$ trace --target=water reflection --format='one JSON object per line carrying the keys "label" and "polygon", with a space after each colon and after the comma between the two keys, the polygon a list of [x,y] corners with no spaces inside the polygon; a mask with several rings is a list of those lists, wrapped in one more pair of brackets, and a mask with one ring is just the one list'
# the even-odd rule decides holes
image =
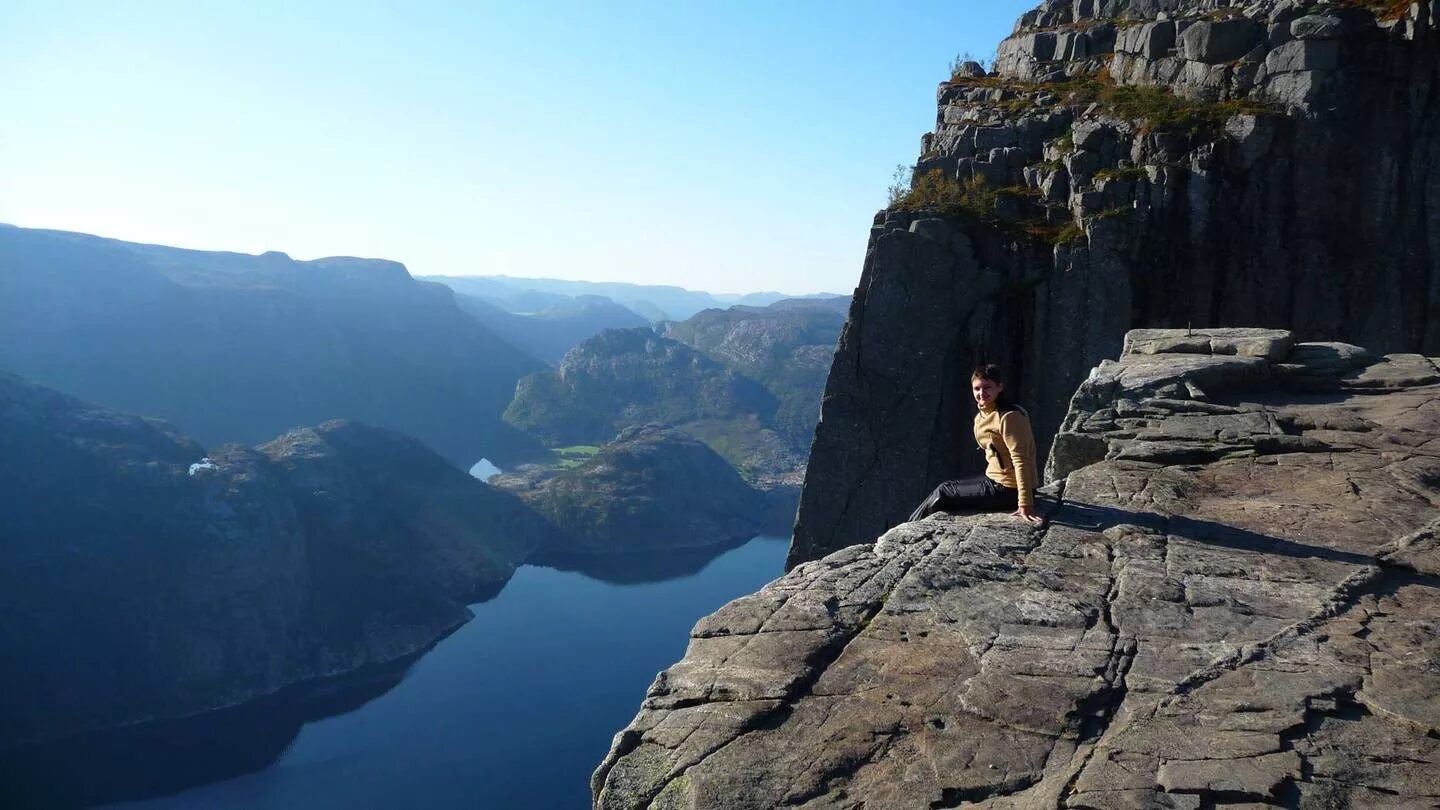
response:
{"label": "water reflection", "polygon": [[174,721],[145,723],[99,733],[71,737],[43,747],[0,756],[0,791],[8,808],[79,808],[110,802],[167,794],[261,770],[279,759],[307,723],[354,711],[398,685],[423,651],[398,661],[321,682],[292,687],[241,706]]}
{"label": "water reflection", "polygon": [[622,585],[662,582],[700,572],[713,560],[723,554],[751,542],[751,538],[741,538],[726,544],[691,549],[661,550],[593,555],[577,554],[558,551],[547,552],[533,560],[534,564],[562,571],[574,571],[601,582]]}
{"label": "water reflection", "polygon": [[783,538],[766,536],[733,547],[694,553],[633,556],[607,564],[592,559],[569,571],[527,565],[490,601],[472,606],[475,618],[417,659],[237,709],[60,746],[8,761],[0,782],[5,807],[60,807],[135,799],[119,807],[135,810],[398,807],[423,805],[429,808],[547,808],[588,806],[588,777],[605,753],[612,735],[629,721],[656,672],[681,657],[693,622],[732,599],[753,591],[780,574],[787,544]]}

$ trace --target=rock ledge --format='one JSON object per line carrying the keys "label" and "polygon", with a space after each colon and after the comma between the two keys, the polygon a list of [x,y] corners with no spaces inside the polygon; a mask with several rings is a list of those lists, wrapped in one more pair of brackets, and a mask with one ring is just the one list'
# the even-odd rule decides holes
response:
{"label": "rock ledge", "polygon": [[696,625],[685,657],[656,678],[635,720],[619,734],[593,781],[596,808],[937,808],[946,807],[1189,808],[1277,804],[1302,807],[1440,807],[1440,371],[1420,355],[1373,356],[1356,346],[1295,343],[1286,332],[1236,330],[1202,339],[1179,330],[1130,333],[1122,360],[1101,364],[1075,393],[1050,463],[1048,522],[1035,530],[1005,516],[934,516],[798,567],[761,591],[733,602]]}

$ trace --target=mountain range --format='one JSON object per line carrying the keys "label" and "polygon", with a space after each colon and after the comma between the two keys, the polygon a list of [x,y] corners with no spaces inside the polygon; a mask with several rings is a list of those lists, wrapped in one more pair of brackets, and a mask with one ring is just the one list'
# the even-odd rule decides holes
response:
{"label": "mountain range", "polygon": [[279,252],[260,255],[199,251],[132,243],[80,234],[0,226],[0,367],[87,400],[128,412],[163,418],[203,443],[258,443],[296,426],[345,417],[399,430],[420,439],[454,463],[468,465],[482,456],[501,459],[524,452],[533,442],[499,421],[519,378],[545,365],[503,340],[460,309],[448,288],[417,282],[399,262],[341,257],[298,262]]}
{"label": "mountain range", "polygon": [[628,308],[652,322],[684,320],[704,310],[738,305],[765,306],[790,298],[811,299],[849,298],[831,293],[791,296],[776,292],[761,292],[742,294],[715,294],[665,285],[644,285],[619,282],[593,282],[495,275],[491,276],[427,276],[422,278],[446,284],[457,292],[482,298],[510,312],[533,313],[552,309],[576,298],[598,296],[607,298]]}

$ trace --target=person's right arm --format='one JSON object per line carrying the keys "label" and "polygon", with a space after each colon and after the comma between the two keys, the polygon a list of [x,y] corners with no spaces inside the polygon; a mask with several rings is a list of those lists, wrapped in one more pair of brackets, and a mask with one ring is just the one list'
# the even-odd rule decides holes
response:
{"label": "person's right arm", "polygon": [[1028,417],[1022,411],[1010,411],[1001,417],[1001,435],[1014,467],[1017,489],[1017,511],[1013,513],[1034,523],[1040,522],[1040,517],[1033,512],[1033,497],[1037,476],[1035,442]]}

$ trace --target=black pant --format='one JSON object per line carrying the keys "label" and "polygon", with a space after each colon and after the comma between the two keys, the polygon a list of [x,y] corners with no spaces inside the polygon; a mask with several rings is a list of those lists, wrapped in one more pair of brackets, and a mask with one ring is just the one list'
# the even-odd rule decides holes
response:
{"label": "black pant", "polygon": [[919,520],[937,511],[1006,512],[1015,510],[1018,505],[1018,490],[1001,485],[984,475],[942,482],[910,516],[909,521]]}

